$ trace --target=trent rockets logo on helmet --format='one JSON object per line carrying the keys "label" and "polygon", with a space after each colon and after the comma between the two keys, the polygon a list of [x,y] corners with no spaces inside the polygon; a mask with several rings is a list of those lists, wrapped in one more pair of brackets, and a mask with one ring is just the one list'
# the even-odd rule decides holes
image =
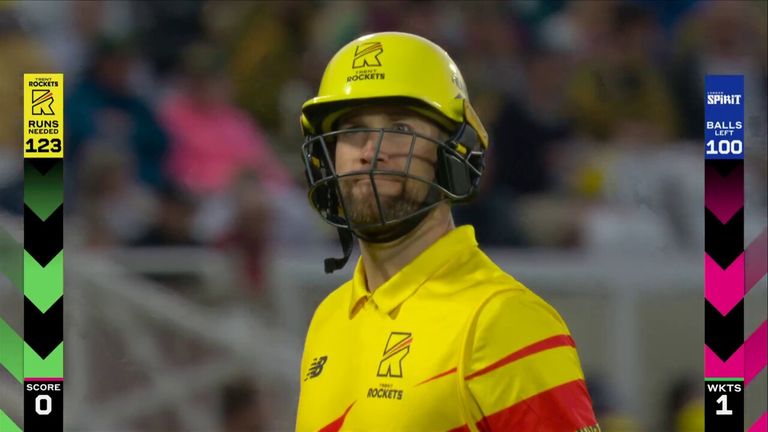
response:
{"label": "trent rockets logo on helmet", "polygon": [[381,42],[365,42],[356,46],[351,69],[355,69],[355,74],[346,77],[346,83],[358,81],[375,80],[381,80],[385,79],[385,74],[374,68],[383,66],[379,57],[384,51],[383,46]]}
{"label": "trent rockets logo on helmet", "polygon": [[379,57],[383,52],[383,47],[381,42],[368,42],[360,44],[356,47],[353,62],[352,68],[356,69],[364,67],[377,67],[382,65]]}

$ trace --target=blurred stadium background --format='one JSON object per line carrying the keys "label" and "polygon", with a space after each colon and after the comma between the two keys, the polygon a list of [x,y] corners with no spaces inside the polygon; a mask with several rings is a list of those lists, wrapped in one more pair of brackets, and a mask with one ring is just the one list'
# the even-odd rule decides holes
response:
{"label": "blurred stadium background", "polygon": [[[322,258],[339,254],[335,234],[316,217],[306,202],[299,153],[298,113],[302,102],[313,95],[326,62],[345,42],[370,31],[398,30],[424,35],[445,47],[462,69],[475,105],[492,135],[490,165],[479,200],[454,211],[458,223],[474,223],[480,243],[502,266],[558,308],[573,332],[600,420],[606,431],[702,431],[703,319],[703,76],[709,72],[746,75],[746,241],[755,238],[766,224],[766,159],[767,3],[763,1],[533,1],[445,2],[45,1],[0,1],[0,228],[18,243],[22,239],[21,73],[64,71],[66,86],[66,396],[65,431],[292,431],[304,333],[316,303],[350,274],[352,265],[333,277],[322,274]],[[21,295],[0,275],[0,314],[15,328],[21,330]],[[0,406],[21,423],[21,386],[0,370]],[[747,330],[766,314],[765,277],[747,300]],[[747,421],[754,420],[766,404],[765,372],[747,393]],[[12,241],[5,240],[4,252],[13,253]]]}

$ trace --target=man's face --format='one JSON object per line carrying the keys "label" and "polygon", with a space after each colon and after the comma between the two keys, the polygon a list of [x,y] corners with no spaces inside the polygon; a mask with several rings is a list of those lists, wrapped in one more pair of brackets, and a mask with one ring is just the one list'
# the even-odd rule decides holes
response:
{"label": "man's face", "polygon": [[[432,122],[424,117],[404,108],[382,106],[360,108],[342,117],[338,124],[338,130],[365,128],[381,128],[405,133],[370,131],[343,133],[338,136],[335,153],[335,169],[340,178],[340,187],[350,223],[355,226],[382,223],[369,170],[376,169],[373,177],[385,221],[390,221],[410,215],[422,207],[431,187],[428,182],[434,182],[437,154],[437,144],[424,138],[414,137],[412,132],[438,141],[443,138],[440,129]],[[397,173],[412,175],[422,180],[402,176]]]}

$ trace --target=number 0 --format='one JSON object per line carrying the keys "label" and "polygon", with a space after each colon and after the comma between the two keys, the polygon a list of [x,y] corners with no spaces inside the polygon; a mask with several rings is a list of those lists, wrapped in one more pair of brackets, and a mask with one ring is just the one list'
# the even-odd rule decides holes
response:
{"label": "number 0", "polygon": [[[39,395],[35,400],[35,410],[38,415],[49,415],[52,410],[52,401],[50,395]],[[46,406],[44,410],[42,407],[42,401],[45,401]]]}

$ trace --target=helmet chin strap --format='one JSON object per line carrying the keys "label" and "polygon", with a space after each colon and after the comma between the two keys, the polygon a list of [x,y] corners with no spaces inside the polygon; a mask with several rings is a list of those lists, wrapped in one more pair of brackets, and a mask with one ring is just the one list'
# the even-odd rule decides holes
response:
{"label": "helmet chin strap", "polygon": [[348,228],[337,228],[338,233],[343,252],[343,258],[326,258],[324,261],[325,274],[329,274],[344,267],[350,258],[353,247],[353,234]]}
{"label": "helmet chin strap", "polygon": [[[364,231],[347,228],[339,228],[337,229],[344,256],[340,258],[328,258],[324,260],[325,273],[329,274],[344,267],[350,258],[353,247],[353,235],[366,242],[373,243],[387,243],[401,238],[414,230],[428,215],[433,210],[429,210],[414,214],[394,224],[372,228]],[[434,189],[430,189],[429,193],[422,203],[429,202],[439,197],[439,192]]]}

